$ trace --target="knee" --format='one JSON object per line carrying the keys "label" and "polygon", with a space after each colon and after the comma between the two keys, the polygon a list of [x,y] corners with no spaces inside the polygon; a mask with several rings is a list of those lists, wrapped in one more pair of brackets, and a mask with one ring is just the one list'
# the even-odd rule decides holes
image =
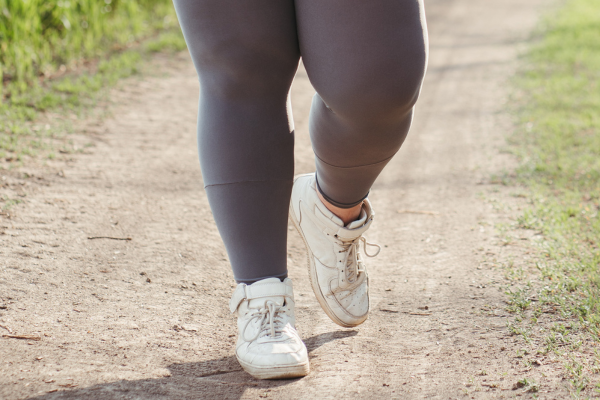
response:
{"label": "knee", "polygon": [[410,118],[412,110],[419,96],[425,68],[423,67],[391,75],[374,73],[370,76],[359,79],[349,79],[343,82],[339,82],[337,87],[319,94],[328,108],[340,117],[351,122],[354,126],[370,126],[402,124],[406,118]]}
{"label": "knee", "polygon": [[247,98],[254,99],[275,98],[279,100],[286,98],[298,65],[298,58],[293,54],[266,54],[254,49],[233,49],[229,46],[222,46],[216,45],[204,47],[193,55],[194,63],[199,76],[202,91],[209,92],[211,96],[216,96],[226,99],[242,99]]}

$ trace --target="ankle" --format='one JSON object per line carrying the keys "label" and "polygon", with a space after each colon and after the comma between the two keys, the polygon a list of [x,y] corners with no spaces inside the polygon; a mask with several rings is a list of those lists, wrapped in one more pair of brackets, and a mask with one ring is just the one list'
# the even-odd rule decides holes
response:
{"label": "ankle", "polygon": [[362,202],[359,204],[351,208],[340,208],[335,206],[330,203],[323,197],[321,193],[317,191],[318,197],[328,210],[338,217],[343,221],[344,225],[348,225],[350,223],[359,219],[361,212],[362,206]]}

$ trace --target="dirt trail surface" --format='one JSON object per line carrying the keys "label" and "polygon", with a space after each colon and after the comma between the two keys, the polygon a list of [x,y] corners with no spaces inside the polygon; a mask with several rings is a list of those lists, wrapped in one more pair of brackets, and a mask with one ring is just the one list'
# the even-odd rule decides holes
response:
{"label": "dirt trail surface", "polygon": [[[404,147],[375,185],[371,197],[377,216],[368,238],[384,247],[379,257],[368,260],[373,308],[367,323],[355,329],[342,329],[330,321],[319,307],[310,289],[302,241],[290,225],[289,268],[295,283],[299,330],[309,349],[312,373],[301,380],[257,381],[241,370],[234,357],[235,323],[226,306],[234,286],[226,255],[208,208],[197,160],[194,135],[198,85],[187,54],[155,60],[157,75],[129,81],[111,95],[113,115],[102,122],[87,122],[73,139],[82,143],[93,141],[93,148],[53,167],[3,173],[1,190],[8,196],[26,195],[23,203],[2,214],[0,228],[0,399],[67,399],[320,398],[508,398],[532,395],[512,388],[522,377],[535,377],[541,384],[540,398],[563,398],[560,377],[551,361],[529,370],[515,356],[520,342],[507,331],[501,271],[490,268],[494,261],[516,254],[493,237],[493,223],[508,217],[483,198],[495,188],[487,184],[491,175],[509,164],[499,153],[510,124],[501,110],[507,97],[506,82],[515,69],[518,48],[528,36],[545,2],[541,0],[432,0],[427,3],[432,58],[412,131]],[[314,170],[307,128],[308,109],[313,90],[302,68],[292,88],[297,133],[296,162],[298,173]],[[511,201],[501,190],[494,196]]]}

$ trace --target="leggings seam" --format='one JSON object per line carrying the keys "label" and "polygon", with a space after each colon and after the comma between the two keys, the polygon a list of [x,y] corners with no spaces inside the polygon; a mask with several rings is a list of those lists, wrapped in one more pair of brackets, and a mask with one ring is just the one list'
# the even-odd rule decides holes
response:
{"label": "leggings seam", "polygon": [[331,167],[343,169],[348,169],[366,167],[372,166],[388,161],[395,156],[396,152],[387,158],[383,160],[368,164],[353,166],[346,167],[338,166],[331,164],[325,161],[315,152],[314,153],[316,158],[317,158],[322,162],[327,165]]}
{"label": "leggings seam", "polygon": [[230,185],[234,184],[247,183],[270,182],[275,182],[280,181],[287,182],[291,182],[294,180],[290,179],[265,179],[263,180],[249,180],[230,182],[220,183],[210,184],[204,185],[204,188],[207,188],[213,186]]}

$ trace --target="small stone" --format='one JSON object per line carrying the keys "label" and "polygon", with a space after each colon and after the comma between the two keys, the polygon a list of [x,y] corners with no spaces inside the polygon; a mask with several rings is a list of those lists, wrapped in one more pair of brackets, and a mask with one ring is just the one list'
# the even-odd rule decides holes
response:
{"label": "small stone", "polygon": [[184,324],[180,326],[186,331],[197,332],[200,330],[199,326],[190,324]]}

